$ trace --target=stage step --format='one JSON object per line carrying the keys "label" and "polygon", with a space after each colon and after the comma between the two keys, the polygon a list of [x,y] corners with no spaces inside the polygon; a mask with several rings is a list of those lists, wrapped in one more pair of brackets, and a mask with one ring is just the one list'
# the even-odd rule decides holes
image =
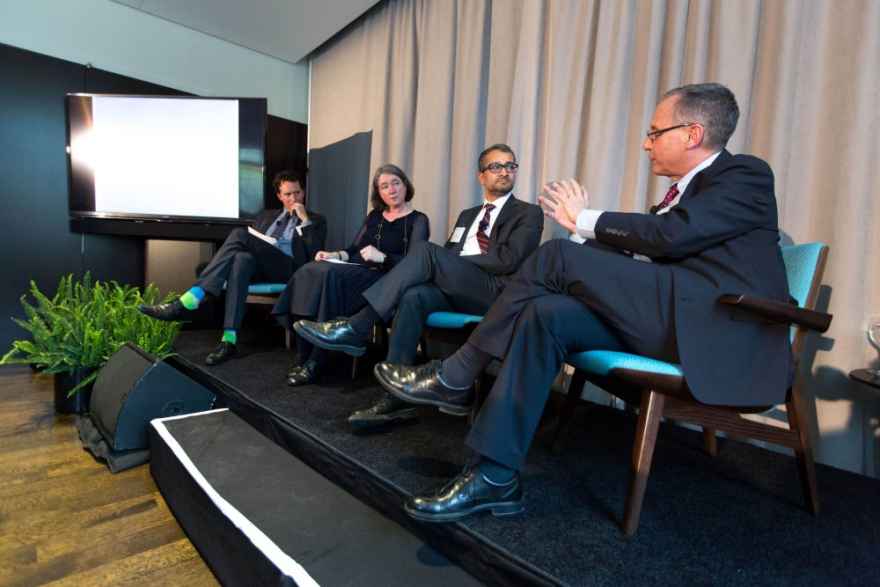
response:
{"label": "stage step", "polygon": [[443,585],[477,585],[482,584],[411,533],[338,487],[270,440],[233,413],[225,409],[155,420],[151,423],[151,472],[163,495],[195,546],[223,585]]}

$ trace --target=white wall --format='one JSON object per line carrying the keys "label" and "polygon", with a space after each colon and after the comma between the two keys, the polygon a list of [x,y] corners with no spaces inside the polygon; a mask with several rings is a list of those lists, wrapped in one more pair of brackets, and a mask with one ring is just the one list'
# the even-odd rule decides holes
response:
{"label": "white wall", "polygon": [[94,67],[183,91],[206,96],[267,97],[269,114],[304,123],[308,122],[308,67],[306,63],[294,65],[155,17],[108,0],[0,0],[0,42],[39,53],[82,64],[91,63]]}

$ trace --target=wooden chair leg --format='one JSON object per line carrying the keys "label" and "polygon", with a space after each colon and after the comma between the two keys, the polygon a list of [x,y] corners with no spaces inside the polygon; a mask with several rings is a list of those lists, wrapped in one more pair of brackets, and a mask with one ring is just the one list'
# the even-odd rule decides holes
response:
{"label": "wooden chair leg", "polygon": [[705,449],[708,454],[713,457],[716,457],[718,453],[718,448],[716,430],[713,428],[703,426],[703,432]]}
{"label": "wooden chair leg", "polygon": [[632,475],[630,489],[625,508],[623,528],[627,537],[632,536],[638,528],[640,515],[655,448],[657,434],[662,416],[665,399],[663,395],[651,390],[647,390],[643,392],[632,458]]}
{"label": "wooden chair leg", "polygon": [[586,373],[576,368],[570,380],[564,404],[563,404],[559,411],[556,428],[552,440],[551,447],[554,454],[560,454],[564,448],[564,440],[567,436],[568,431],[576,409],[582,394],[584,385],[587,380]]}
{"label": "wooden chair leg", "polygon": [[791,392],[787,405],[787,409],[790,429],[797,435],[799,447],[794,449],[807,508],[815,515],[819,514],[820,507],[816,479],[814,460],[807,427],[806,406],[800,389],[800,385],[797,381]]}

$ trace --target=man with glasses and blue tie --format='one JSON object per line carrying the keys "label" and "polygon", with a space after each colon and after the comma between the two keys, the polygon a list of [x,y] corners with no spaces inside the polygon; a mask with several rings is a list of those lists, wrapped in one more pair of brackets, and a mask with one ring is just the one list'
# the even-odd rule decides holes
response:
{"label": "man with glasses and blue tie", "polygon": [[788,286],[780,249],[773,175],[766,162],[748,155],[733,155],[724,148],[738,123],[739,111],[733,92],[718,83],[687,85],[667,92],[657,106],[642,146],[648,155],[653,173],[673,180],[665,198],[647,214],[591,210],[588,192],[573,180],[549,183],[539,199],[545,214],[570,231],[577,243],[558,238],[545,243],[526,261],[464,345],[446,361],[415,367],[379,363],[374,371],[382,386],[400,400],[443,408],[469,406],[473,401],[473,381],[493,358],[503,361],[498,376],[466,439],[475,459],[456,477],[436,490],[411,498],[404,507],[412,517],[429,522],[453,521],[487,509],[497,516],[518,513],[524,509],[519,477],[554,380],[568,353],[598,349],[622,350],[682,365],[691,392],[698,401],[712,405],[771,405],[783,403],[792,372],[788,326],[736,313],[717,303],[720,294],[750,293],[788,303]]}
{"label": "man with glasses and blue tie", "polygon": [[237,333],[242,323],[250,282],[286,283],[296,269],[313,259],[316,253],[324,247],[327,229],[324,217],[305,208],[305,183],[301,176],[283,170],[274,177],[273,186],[283,209],[265,210],[256,219],[254,227],[259,235],[250,234],[246,228],[234,229],[202,272],[194,285],[178,299],[166,304],[140,307],[141,312],[160,320],[184,320],[195,311],[208,294],[216,297],[222,294],[225,286],[226,294],[223,333],[219,346],[205,358],[208,365],[217,365],[236,355]]}
{"label": "man with glasses and blue tie", "polygon": [[[412,364],[427,316],[436,310],[482,315],[503,290],[510,277],[539,245],[543,226],[543,216],[540,207],[516,199],[513,194],[518,164],[512,148],[503,144],[493,144],[479,155],[477,178],[483,189],[483,204],[461,212],[444,247],[428,242],[418,244],[386,275],[363,293],[368,306],[350,318],[325,322],[298,321],[294,326],[298,334],[320,348],[342,351],[355,356],[363,355],[374,323],[388,322],[394,317],[387,361],[400,364]],[[356,430],[365,430],[415,418],[416,410],[410,405],[387,395],[372,407],[355,412],[348,420]]]}

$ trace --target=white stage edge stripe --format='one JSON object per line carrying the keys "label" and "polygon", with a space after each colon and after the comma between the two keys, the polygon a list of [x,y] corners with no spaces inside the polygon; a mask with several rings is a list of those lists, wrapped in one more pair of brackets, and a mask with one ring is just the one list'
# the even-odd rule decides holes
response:
{"label": "white stage edge stripe", "polygon": [[319,587],[318,583],[312,578],[304,568],[283,551],[255,525],[233,506],[224,499],[203,476],[184,450],[170,433],[163,422],[167,421],[225,411],[229,411],[225,408],[190,414],[151,420],[151,424],[171,449],[191,476],[226,517],[238,528],[242,531],[245,535],[281,572],[290,577],[301,587]]}

